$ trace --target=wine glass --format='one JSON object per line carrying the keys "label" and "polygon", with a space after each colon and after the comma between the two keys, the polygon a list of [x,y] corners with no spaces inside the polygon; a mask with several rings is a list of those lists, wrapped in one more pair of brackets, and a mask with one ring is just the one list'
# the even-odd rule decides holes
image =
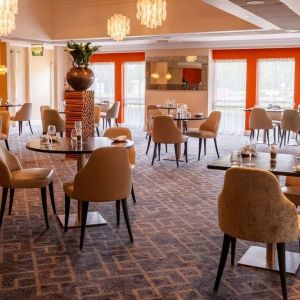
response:
{"label": "wine glass", "polygon": [[56,135],[56,129],[55,125],[49,125],[48,128],[47,134],[49,138],[49,143],[52,144],[53,142],[53,140]]}
{"label": "wine glass", "polygon": [[233,151],[231,154],[230,160],[231,164],[231,167],[237,167],[241,166],[242,162],[242,160],[241,153],[237,151]]}
{"label": "wine glass", "polygon": [[80,121],[76,121],[75,120],[74,125],[75,130],[82,130],[82,122]]}
{"label": "wine glass", "polygon": [[256,151],[256,144],[255,140],[251,138],[252,139],[247,140],[245,150],[246,150],[245,153],[249,155],[249,162],[245,165],[249,167],[254,167],[255,165],[256,164],[252,163],[252,156]]}

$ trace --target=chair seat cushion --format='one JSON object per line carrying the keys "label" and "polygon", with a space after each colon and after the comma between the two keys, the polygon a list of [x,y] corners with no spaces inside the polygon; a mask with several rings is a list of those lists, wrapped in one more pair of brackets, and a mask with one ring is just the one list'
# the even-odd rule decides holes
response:
{"label": "chair seat cushion", "polygon": [[188,136],[186,135],[182,135],[181,140],[182,138],[181,142],[184,143],[188,140]]}
{"label": "chair seat cushion", "polygon": [[8,135],[3,133],[0,133],[0,140],[6,140],[8,137]]}
{"label": "chair seat cushion", "polygon": [[282,187],[282,191],[288,199],[292,202],[297,206],[299,206],[300,204],[300,186],[284,186],[286,187]]}
{"label": "chair seat cushion", "polygon": [[199,138],[214,138],[216,137],[215,133],[208,131],[196,129],[192,129],[187,131],[186,130],[185,135],[186,135],[190,137]]}
{"label": "chair seat cushion", "polygon": [[53,173],[54,173],[52,169],[44,168],[31,168],[27,169],[23,169],[15,171],[12,172],[12,188],[39,188],[48,186],[53,180]]}
{"label": "chair seat cushion", "polygon": [[100,115],[102,118],[105,117],[106,117],[106,112],[101,112]]}
{"label": "chair seat cushion", "polygon": [[71,198],[71,197],[73,193],[74,183],[72,182],[67,182],[63,184],[63,187],[65,194]]}

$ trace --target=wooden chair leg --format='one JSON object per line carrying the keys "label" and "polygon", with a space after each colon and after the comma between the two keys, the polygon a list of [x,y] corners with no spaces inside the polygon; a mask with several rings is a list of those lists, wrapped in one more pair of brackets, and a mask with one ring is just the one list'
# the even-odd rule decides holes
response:
{"label": "wooden chair leg", "polygon": [[206,155],[206,139],[204,139],[204,155]]}
{"label": "wooden chair leg", "polygon": [[218,151],[217,142],[216,138],[214,138],[214,142],[216,151],[218,158],[220,158],[219,152]]}
{"label": "wooden chair leg", "polygon": [[122,204],[123,211],[126,224],[128,232],[130,237],[130,241],[132,242],[134,241],[132,232],[130,222],[128,213],[127,202],[126,198],[121,200]]}
{"label": "wooden chair leg", "polygon": [[199,138],[199,144],[198,157],[198,162],[200,159],[202,145],[202,138]]}
{"label": "wooden chair leg", "polygon": [[102,119],[103,131],[105,128],[105,118]]}
{"label": "wooden chair leg", "polygon": [[151,166],[152,164],[153,166],[154,162],[156,155],[157,147],[157,143],[155,143],[154,148],[152,160]]}
{"label": "wooden chair leg", "polygon": [[147,155],[149,150],[152,138],[150,134],[148,137],[148,143],[146,151],[146,155]]}
{"label": "wooden chair leg", "polygon": [[161,148],[161,144],[159,142],[158,147],[158,160],[160,161]]}
{"label": "wooden chair leg", "polygon": [[118,200],[116,202],[116,214],[117,222],[117,226],[119,226],[120,222],[120,206],[121,202],[122,201]]}
{"label": "wooden chair leg", "polygon": [[133,182],[132,184],[131,194],[132,196],[133,202],[136,203],[136,199],[134,189]]}
{"label": "wooden chair leg", "polygon": [[278,259],[280,276],[283,299],[286,300],[288,299],[287,293],[286,280],[286,274],[285,255],[285,243],[278,243],[277,245]]}
{"label": "wooden chair leg", "polygon": [[14,196],[15,189],[11,188],[10,191],[10,198],[9,207],[9,211],[8,215],[11,215],[12,209],[13,204]]}
{"label": "wooden chair leg", "polygon": [[49,229],[48,215],[47,206],[47,194],[46,187],[42,187],[41,190],[42,206],[43,206],[44,216],[47,230],[48,229]]}
{"label": "wooden chair leg", "polygon": [[81,225],[80,244],[80,249],[84,248],[83,247],[83,244],[85,232],[86,223],[88,210],[89,202],[87,201],[82,201],[82,206],[81,204],[82,209],[81,216],[82,214]]}
{"label": "wooden chair leg", "polygon": [[8,188],[3,188],[2,193],[2,200],[1,204],[0,217],[0,228],[2,224],[2,223],[5,210],[7,199],[8,192]]}
{"label": "wooden chair leg", "polygon": [[31,122],[32,121],[28,120],[28,125],[29,123],[30,130],[33,136],[33,130],[32,129]]}
{"label": "wooden chair leg", "polygon": [[235,259],[236,245],[236,238],[231,237],[231,266],[234,266]]}
{"label": "wooden chair leg", "polygon": [[110,128],[111,128],[111,119],[108,119],[108,123]]}
{"label": "wooden chair leg", "polygon": [[175,155],[177,168],[179,167],[179,163],[178,152],[177,144],[174,144]]}
{"label": "wooden chair leg", "polygon": [[67,232],[68,228],[69,213],[70,209],[70,198],[66,193],[65,196],[65,217],[64,232]]}
{"label": "wooden chair leg", "polygon": [[8,139],[5,139],[5,144],[8,151],[10,151],[8,141]]}
{"label": "wooden chair leg", "polygon": [[52,181],[49,185],[49,193],[51,201],[52,209],[54,214],[56,214],[55,198],[54,197],[53,183]]}
{"label": "wooden chair leg", "polygon": [[22,131],[22,121],[20,121],[18,122],[19,126],[19,137],[21,135]]}
{"label": "wooden chair leg", "polygon": [[231,241],[231,237],[225,234],[224,235],[223,244],[222,249],[219,266],[217,275],[214,287],[214,291],[216,291],[218,290],[221,279],[223,273],[227,258]]}
{"label": "wooden chair leg", "polygon": [[278,144],[281,138],[281,126],[280,125],[276,127],[279,129],[277,129],[278,131]]}

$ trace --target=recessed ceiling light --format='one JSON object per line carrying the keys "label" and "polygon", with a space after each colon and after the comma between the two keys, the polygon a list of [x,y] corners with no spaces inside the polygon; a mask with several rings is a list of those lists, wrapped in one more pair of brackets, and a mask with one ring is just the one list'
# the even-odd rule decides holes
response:
{"label": "recessed ceiling light", "polygon": [[265,3],[265,1],[261,0],[250,0],[252,1],[247,1],[246,4],[251,5],[260,5]]}

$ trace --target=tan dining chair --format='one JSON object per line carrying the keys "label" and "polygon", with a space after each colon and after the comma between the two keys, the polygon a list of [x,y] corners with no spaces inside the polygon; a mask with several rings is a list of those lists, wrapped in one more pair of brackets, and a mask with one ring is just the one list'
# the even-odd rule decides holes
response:
{"label": "tan dining chair", "polygon": [[[122,135],[126,136],[128,140],[132,140],[132,134],[129,128],[123,127],[113,127],[108,129],[107,129],[104,134],[104,137],[107,137],[111,139]],[[132,171],[136,166],[136,151],[134,146],[128,149],[129,156],[129,160]],[[134,203],[136,203],[136,199],[135,195],[133,181],[132,183],[132,187],[131,192],[132,198]]]}
{"label": "tan dining chair", "polygon": [[112,201],[116,202],[117,226],[120,222],[120,205],[122,202],[122,205],[124,216],[131,242],[133,242],[133,237],[128,214],[127,204],[127,200],[126,200],[130,193],[132,185],[132,173],[129,161],[128,149],[121,147],[109,147],[105,148],[99,148],[92,153],[86,165],[75,175],[74,182],[68,182],[64,184],[65,200],[65,231],[67,231],[70,206],[70,199],[75,199],[81,202],[81,224],[80,249],[82,249],[83,245],[89,202],[107,202]]}
{"label": "tan dining chair", "polygon": [[101,106],[97,105],[95,105],[94,108],[94,126],[96,130],[98,137],[100,136],[99,128],[101,117]]}
{"label": "tan dining chair", "polygon": [[285,181],[285,185],[286,186],[282,187],[282,191],[289,200],[294,203],[295,206],[300,206],[300,178],[298,177],[287,176]]}
{"label": "tan dining chair", "polygon": [[152,133],[152,139],[154,143],[154,148],[152,162],[152,166],[154,163],[154,161],[157,156],[157,149],[158,151],[158,160],[160,160],[160,154],[161,144],[174,144],[175,155],[177,167],[179,167],[179,148],[181,145],[181,143],[184,143],[184,154],[187,164],[188,160],[188,155],[187,151],[188,141],[188,137],[182,134],[179,128],[175,124],[171,116],[163,115],[159,115],[154,118]]}
{"label": "tan dining chair", "polygon": [[189,137],[197,138],[199,139],[198,160],[200,160],[201,151],[202,145],[202,140],[204,140],[204,153],[206,156],[206,140],[209,139],[213,139],[216,151],[218,158],[220,157],[219,155],[217,143],[217,139],[218,133],[221,117],[221,112],[217,111],[212,111],[207,120],[202,123],[199,128],[199,130],[186,130],[185,135]]}
{"label": "tan dining chair", "polygon": [[19,135],[23,134],[22,133],[23,127],[23,122],[26,121],[28,122],[32,135],[33,133],[31,123],[30,118],[31,120],[32,107],[32,103],[24,103],[20,109],[16,112],[15,116],[10,117],[10,120],[13,121],[17,121],[19,124]]}
{"label": "tan dining chair", "polygon": [[153,109],[155,110],[150,110],[148,111],[148,115],[147,119],[150,121],[147,124],[147,134],[148,140],[146,152],[146,156],[148,154],[152,139],[152,132],[154,120],[155,117],[159,115],[164,115],[164,114],[161,110],[157,109]]}
{"label": "tan dining chair", "polygon": [[251,112],[249,120],[249,126],[251,130],[250,137],[254,139],[255,135],[255,130],[257,130],[257,141],[258,139],[260,130],[264,130],[263,131],[266,137],[268,145],[270,145],[269,130],[273,128],[274,139],[274,143],[276,143],[276,129],[272,122],[271,118],[270,117],[264,108],[259,107],[255,107]]}
{"label": "tan dining chair", "polygon": [[43,123],[43,112],[48,109],[51,109],[51,107],[47,105],[42,105],[44,106],[40,106],[40,110],[41,120]]}
{"label": "tan dining chair", "polygon": [[62,118],[61,117],[58,111],[54,109],[45,109],[43,112],[42,124],[43,130],[43,134],[46,134],[48,130],[48,126],[50,125],[54,125],[56,129],[56,132],[60,133],[60,136],[63,137],[63,134],[66,130],[66,123],[64,119]]}
{"label": "tan dining chair", "polygon": [[[273,126],[276,128],[277,128],[277,138],[279,144],[281,137],[281,123],[283,115],[283,112],[279,111],[270,111],[272,112],[268,112],[268,114],[272,121]],[[258,134],[257,137],[258,139]]]}
{"label": "tan dining chair", "polygon": [[7,111],[0,111],[0,118],[1,122],[0,131],[0,140],[4,140],[7,150],[9,150],[9,146],[8,142],[10,126],[10,113]]}
{"label": "tan dining chair", "polygon": [[284,145],[286,145],[287,133],[288,131],[288,143],[290,136],[290,132],[294,132],[296,135],[296,142],[298,137],[298,132],[300,129],[300,118],[299,113],[297,110],[293,109],[287,109],[285,110],[284,110],[282,119],[281,124],[281,129],[282,131],[280,143],[280,147],[281,147],[284,140]]}
{"label": "tan dining chair", "polygon": [[0,145],[0,185],[3,189],[2,196],[2,200],[0,214],[0,227],[2,223],[5,210],[7,200],[8,192],[10,189],[9,215],[11,215],[14,197],[15,189],[39,188],[41,191],[42,204],[43,208],[45,221],[47,230],[49,227],[47,207],[47,200],[46,191],[48,186],[51,200],[52,208],[55,215],[56,213],[53,186],[53,170],[49,168],[29,168],[23,169],[17,157]]}
{"label": "tan dining chair", "polygon": [[159,107],[156,105],[148,105],[146,111],[146,140],[148,137],[148,131],[150,130],[150,126],[149,111],[154,110],[159,110]]}
{"label": "tan dining chair", "polygon": [[224,232],[224,236],[221,256],[217,276],[213,290],[217,291],[220,283],[230,246],[232,251],[231,264],[234,265],[234,259],[236,243],[236,239],[240,239],[253,242],[273,244],[277,245],[278,258],[283,298],[287,299],[286,277],[285,270],[285,243],[298,240],[299,235],[297,210],[293,203],[287,199],[281,191],[278,179],[270,172],[258,169],[244,168],[230,168],[225,175],[224,185],[218,200],[218,217],[220,229]]}
{"label": "tan dining chair", "polygon": [[107,123],[111,128],[111,120],[114,119],[115,121],[116,126],[118,127],[118,118],[120,105],[120,101],[115,101],[111,107],[106,111],[105,115],[102,115],[102,118],[105,119],[106,127],[107,129]]}
{"label": "tan dining chair", "polygon": [[105,118],[106,116],[106,112],[109,110],[110,106],[110,101],[102,101],[100,105],[101,107],[101,118],[103,122],[103,129],[105,129],[106,122]]}

